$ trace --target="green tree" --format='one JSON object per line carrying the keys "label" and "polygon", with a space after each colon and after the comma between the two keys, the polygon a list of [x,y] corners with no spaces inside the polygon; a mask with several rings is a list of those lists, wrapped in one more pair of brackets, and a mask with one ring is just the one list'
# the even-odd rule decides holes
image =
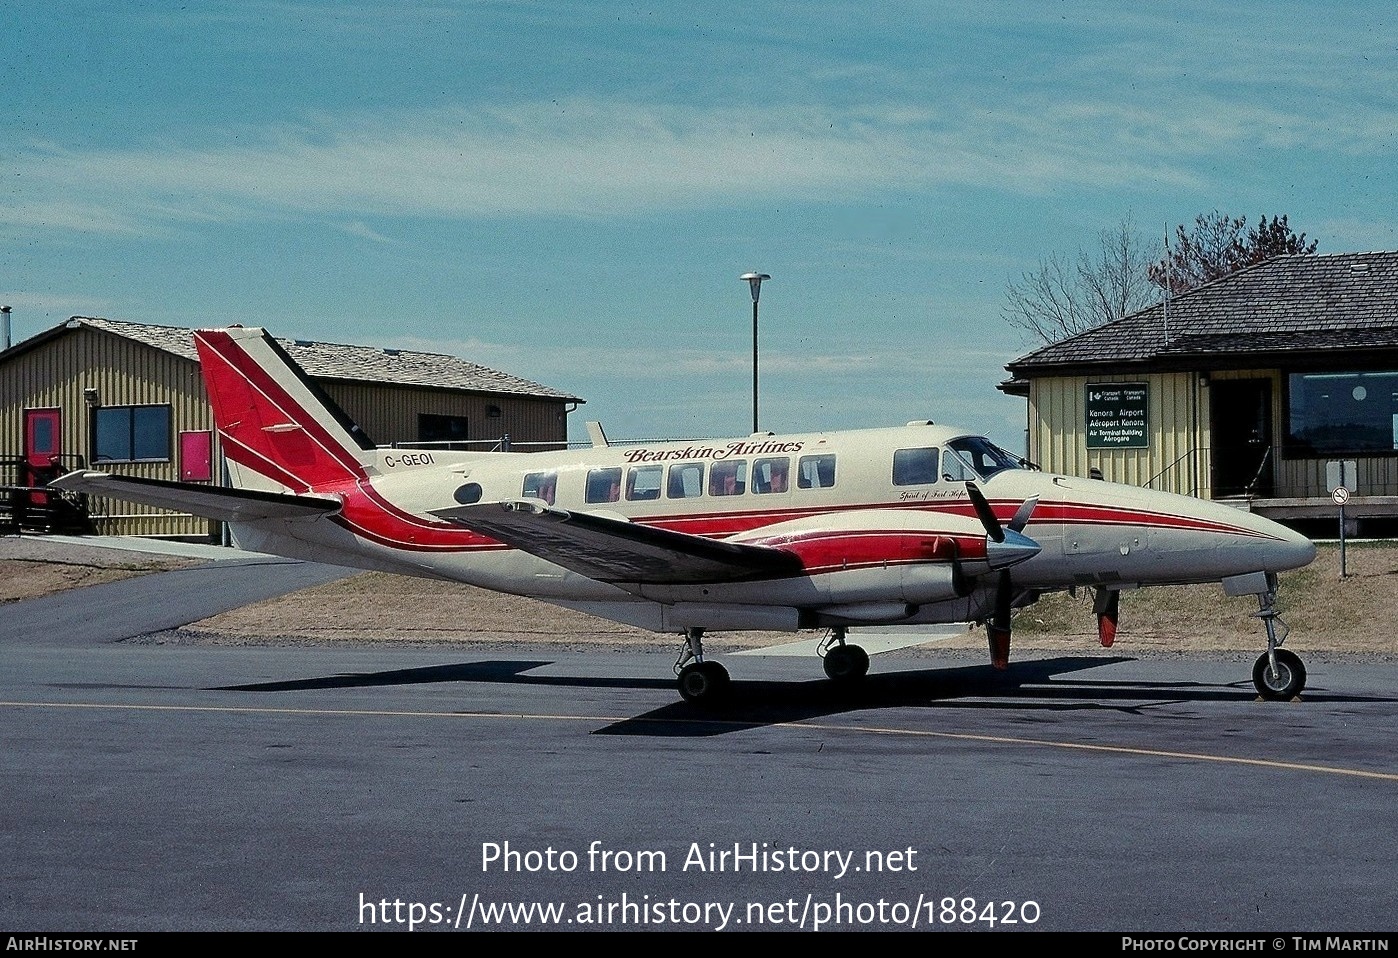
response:
{"label": "green tree", "polygon": [[1280,255],[1315,254],[1319,242],[1313,240],[1308,244],[1304,233],[1297,235],[1288,227],[1287,216],[1273,217],[1270,222],[1263,216],[1257,227],[1249,230],[1244,243],[1248,261],[1245,265],[1251,265]]}
{"label": "green tree", "polygon": [[1290,227],[1286,216],[1261,217],[1257,226],[1248,230],[1245,217],[1230,217],[1214,209],[1211,213],[1197,215],[1192,229],[1179,224],[1176,231],[1176,242],[1164,258],[1150,265],[1149,274],[1151,283],[1176,295],[1221,278],[1241,269],[1281,255],[1315,253],[1318,241],[1307,242],[1305,234],[1296,234]]}

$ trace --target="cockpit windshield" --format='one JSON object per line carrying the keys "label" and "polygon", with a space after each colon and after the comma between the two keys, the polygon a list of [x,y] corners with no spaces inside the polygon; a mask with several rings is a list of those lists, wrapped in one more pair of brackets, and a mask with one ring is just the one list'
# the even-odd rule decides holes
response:
{"label": "cockpit windshield", "polygon": [[947,444],[969,468],[985,481],[1004,470],[1026,468],[1025,460],[1015,456],[995,445],[983,437],[961,437]]}

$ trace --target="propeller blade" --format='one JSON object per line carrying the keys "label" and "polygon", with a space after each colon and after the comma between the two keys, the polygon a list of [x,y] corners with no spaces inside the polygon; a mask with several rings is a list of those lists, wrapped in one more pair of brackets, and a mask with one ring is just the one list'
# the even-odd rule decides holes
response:
{"label": "propeller blade", "polygon": [[1030,558],[1040,552],[1040,545],[1019,532],[1029,521],[1039,501],[1039,496],[1030,497],[1023,502],[1010,522],[1008,534],[979,488],[973,481],[966,481],[967,493],[987,534],[987,558],[993,568],[999,568],[992,615],[986,624],[992,667],[1003,670],[1008,668],[1011,633],[1011,618],[1014,589],[1007,566]]}
{"label": "propeller blade", "polygon": [[1013,597],[1013,592],[1010,574],[1008,570],[1003,570],[999,573],[995,600],[994,617],[993,621],[996,626],[1007,632],[1011,630],[1011,605]]}
{"label": "propeller blade", "polygon": [[1039,501],[1039,496],[1035,495],[1025,500],[1010,521],[1007,528],[1015,532],[1021,532],[1029,521]]}
{"label": "propeller blade", "polygon": [[1103,647],[1112,647],[1116,635],[1119,617],[1119,609],[1120,591],[1098,587],[1095,592],[1094,601],[1094,608],[1097,618],[1099,641]]}
{"label": "propeller blade", "polygon": [[992,667],[998,670],[1008,669],[1011,634],[1011,608],[1013,597],[1013,589],[1009,570],[1002,570],[998,577],[993,614],[987,626],[987,632],[990,649]]}
{"label": "propeller blade", "polygon": [[966,481],[967,492],[978,516],[991,540],[998,543],[1004,541],[1004,529],[983,494],[973,481]]}

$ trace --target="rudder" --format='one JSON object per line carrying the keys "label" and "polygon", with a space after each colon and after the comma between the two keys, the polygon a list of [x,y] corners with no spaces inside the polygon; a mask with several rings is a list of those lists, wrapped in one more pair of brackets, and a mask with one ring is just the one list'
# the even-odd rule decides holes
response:
{"label": "rudder", "polygon": [[263,328],[232,327],[225,329],[197,331],[194,335],[204,381],[214,413],[215,423],[235,486],[300,493],[354,482],[365,477],[361,455],[375,446],[320,387],[312,381]]}

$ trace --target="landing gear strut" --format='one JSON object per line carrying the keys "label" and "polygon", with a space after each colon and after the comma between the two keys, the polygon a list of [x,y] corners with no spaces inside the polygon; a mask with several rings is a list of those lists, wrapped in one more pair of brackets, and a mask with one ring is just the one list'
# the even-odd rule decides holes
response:
{"label": "landing gear strut", "polygon": [[702,642],[703,628],[691,627],[686,630],[685,639],[674,667],[678,680],[678,688],[681,695],[686,701],[696,704],[711,705],[722,699],[728,690],[731,680],[728,672],[720,663],[704,659]]}
{"label": "landing gear strut", "polygon": [[1281,647],[1290,631],[1275,610],[1277,587],[1275,575],[1268,573],[1268,591],[1258,594],[1259,610],[1254,616],[1262,619],[1267,632],[1268,648],[1256,661],[1253,671],[1253,680],[1260,697],[1269,700],[1289,700],[1298,696],[1305,687],[1306,673],[1303,663],[1297,655]]}
{"label": "landing gear strut", "polygon": [[864,678],[868,671],[870,661],[867,652],[860,646],[845,643],[847,629],[841,625],[832,629],[831,633],[820,646],[818,652],[822,656],[824,670],[829,678],[837,684],[852,684]]}

